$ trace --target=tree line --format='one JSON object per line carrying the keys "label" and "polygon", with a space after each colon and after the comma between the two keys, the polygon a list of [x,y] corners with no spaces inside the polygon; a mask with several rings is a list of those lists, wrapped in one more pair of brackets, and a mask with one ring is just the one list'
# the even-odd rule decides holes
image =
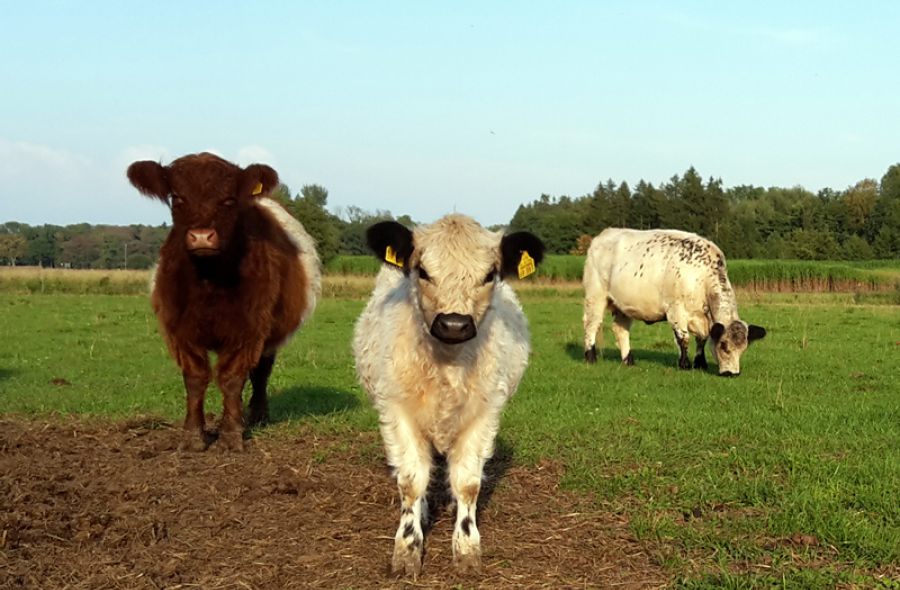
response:
{"label": "tree line", "polygon": [[[704,179],[693,167],[658,186],[641,180],[633,189],[625,182],[601,182],[592,193],[578,197],[541,195],[536,201],[519,206],[508,225],[510,231],[528,230],[543,238],[549,252],[583,254],[594,236],[607,227],[654,228],[676,228],[694,232],[714,240],[730,258],[806,259],[811,260],[840,259],[855,260],[900,258],[900,164],[894,164],[880,180],[864,179],[842,191],[826,188],[815,194],[802,188],[759,187],[748,185],[723,188],[721,179]],[[170,228],[165,224],[158,226],[136,225],[122,226],[79,224],[64,226],[49,225],[31,226],[16,222],[0,224],[0,260],[11,265],[36,265],[75,268],[150,268]],[[316,240],[323,262],[339,254],[366,254],[365,229],[374,222],[391,218],[411,226],[415,223],[407,214],[396,217],[386,210],[367,211],[353,205],[332,212],[327,207],[328,190],[312,183],[294,194],[283,184],[271,195],[297,217]]]}
{"label": "tree line", "polygon": [[584,254],[593,237],[607,227],[624,227],[640,229],[671,228],[695,232],[716,242],[730,258],[802,259],[811,260],[843,259],[852,260],[900,258],[900,163],[890,167],[880,181],[865,179],[841,192],[827,188],[814,193],[802,188],[767,188],[745,185],[723,188],[721,179],[710,178],[705,181],[693,167],[658,186],[641,180],[633,190],[627,183],[600,183],[592,193],[577,198],[543,196],[519,207],[509,224],[511,230],[527,229],[541,236],[550,252]]}

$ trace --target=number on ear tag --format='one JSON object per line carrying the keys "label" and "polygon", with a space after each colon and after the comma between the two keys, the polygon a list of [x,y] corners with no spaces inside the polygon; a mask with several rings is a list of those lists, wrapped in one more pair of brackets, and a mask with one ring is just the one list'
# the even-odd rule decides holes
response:
{"label": "number on ear tag", "polygon": [[395,266],[403,268],[404,263],[403,259],[397,259],[396,253],[392,247],[393,246],[387,245],[385,253],[385,261]]}
{"label": "number on ear tag", "polygon": [[536,269],[534,259],[529,255],[527,251],[522,251],[520,261],[518,265],[518,278],[522,279],[534,273]]}
{"label": "number on ear tag", "polygon": [[256,196],[261,194],[263,191],[263,184],[259,181],[254,188],[251,194],[252,196]]}

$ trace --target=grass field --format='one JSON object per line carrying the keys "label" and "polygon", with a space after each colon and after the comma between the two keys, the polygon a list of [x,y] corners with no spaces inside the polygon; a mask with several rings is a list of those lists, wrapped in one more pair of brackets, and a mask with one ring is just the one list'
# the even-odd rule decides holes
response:
{"label": "grass field", "polygon": [[[853,295],[741,293],[741,317],[768,328],[768,336],[747,351],[739,379],[722,379],[711,373],[677,371],[675,346],[666,325],[635,326],[632,339],[637,366],[621,367],[607,328],[602,361],[589,367],[582,363],[580,290],[573,284],[520,289],[532,329],[533,355],[525,380],[505,411],[498,444],[517,464],[532,465],[548,460],[563,466],[563,486],[591,497],[599,508],[627,517],[632,531],[671,575],[674,588],[822,588],[831,587],[900,588],[900,433],[900,309],[895,305],[858,305]],[[116,295],[4,295],[0,295],[0,413],[28,416],[60,413],[119,418],[148,413],[178,420],[184,411],[181,379],[163,346],[145,296]],[[326,284],[326,294],[311,322],[280,355],[272,380],[271,414],[275,424],[255,434],[260,437],[286,437],[302,426],[337,435],[376,430],[376,418],[355,379],[349,347],[351,330],[368,283],[353,280]],[[207,402],[210,412],[221,409],[215,392]]]}

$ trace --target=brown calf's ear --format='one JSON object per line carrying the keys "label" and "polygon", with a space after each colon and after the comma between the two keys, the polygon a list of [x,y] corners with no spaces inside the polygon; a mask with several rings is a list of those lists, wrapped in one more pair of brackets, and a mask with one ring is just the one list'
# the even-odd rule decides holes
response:
{"label": "brown calf's ear", "polygon": [[267,195],[277,186],[279,181],[277,172],[269,166],[264,164],[252,164],[242,171],[239,189],[239,194],[254,197],[261,197]]}
{"label": "brown calf's ear", "polygon": [[409,261],[413,251],[412,231],[396,221],[385,221],[374,224],[368,228],[366,234],[367,244],[377,257],[384,262],[401,268],[405,271],[409,270]]}
{"label": "brown calf's ear", "polygon": [[167,203],[169,198],[170,189],[166,175],[166,168],[157,162],[153,161],[138,161],[131,164],[127,170],[127,176],[132,185],[136,187],[142,194],[160,199]]}
{"label": "brown calf's ear", "polygon": [[752,324],[748,326],[748,343],[761,339],[765,337],[767,332],[763,327]]}
{"label": "brown calf's ear", "polygon": [[725,327],[722,323],[715,322],[711,328],[709,334],[714,341],[718,341],[724,333]]}
{"label": "brown calf's ear", "polygon": [[513,275],[523,278],[533,273],[537,265],[542,262],[544,254],[544,243],[538,238],[529,232],[522,231],[506,235],[502,238],[500,246],[501,254],[501,277],[506,278]]}

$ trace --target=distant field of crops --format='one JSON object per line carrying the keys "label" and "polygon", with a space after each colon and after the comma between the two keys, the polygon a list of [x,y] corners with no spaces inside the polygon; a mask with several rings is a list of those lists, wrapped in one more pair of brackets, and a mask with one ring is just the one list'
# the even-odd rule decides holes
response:
{"label": "distant field of crops", "polygon": [[[730,260],[728,266],[730,279],[735,286],[771,291],[826,291],[839,292],[868,291],[888,291],[900,287],[900,261],[891,260],[854,262],[844,261],[756,260]],[[547,255],[535,278],[555,282],[581,281],[585,256],[563,255]],[[326,270],[330,274],[353,275],[374,275],[380,266],[374,257],[364,256],[338,256],[329,263]]]}
{"label": "distant field of crops", "polygon": [[[856,262],[842,261],[752,260],[733,260],[728,262],[729,276],[735,286],[742,289],[772,292],[839,292],[864,294],[879,293],[894,303],[900,304],[900,261],[893,260]],[[0,267],[0,293],[14,293],[135,294],[146,293],[151,271],[129,270],[79,270],[27,267]],[[367,293],[380,266],[378,260],[371,256],[337,256],[325,266],[326,278],[323,289],[327,295],[350,296]],[[581,280],[584,256],[548,255],[533,279],[528,279],[527,288],[575,288]]]}

